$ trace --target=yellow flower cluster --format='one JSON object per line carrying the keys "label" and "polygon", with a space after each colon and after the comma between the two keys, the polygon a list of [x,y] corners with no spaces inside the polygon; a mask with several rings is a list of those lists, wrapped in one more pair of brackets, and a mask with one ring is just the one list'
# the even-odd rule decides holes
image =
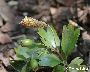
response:
{"label": "yellow flower cluster", "polygon": [[43,28],[48,26],[45,22],[39,21],[30,17],[25,16],[24,20],[23,18],[22,21],[19,23],[21,24],[27,28],[31,27],[34,28]]}

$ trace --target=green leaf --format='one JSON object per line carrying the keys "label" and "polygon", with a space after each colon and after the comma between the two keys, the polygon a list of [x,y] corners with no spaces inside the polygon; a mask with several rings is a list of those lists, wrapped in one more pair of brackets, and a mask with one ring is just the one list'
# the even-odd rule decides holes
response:
{"label": "green leaf", "polygon": [[46,46],[50,48],[57,48],[55,47],[60,46],[60,41],[58,36],[54,28],[49,26],[49,28],[48,26],[46,30],[42,29],[44,28],[39,28],[38,31],[39,36],[40,34],[41,40],[45,45]]}
{"label": "green leaf", "polygon": [[76,58],[72,60],[70,64],[68,65],[69,67],[69,71],[72,72],[87,72],[85,71],[86,67],[85,65],[80,65],[82,64],[84,60],[82,59],[79,58],[81,57],[76,57]]}
{"label": "green leaf", "polygon": [[48,54],[49,53],[47,49],[43,48],[37,48],[39,47],[34,48],[30,48],[18,46],[20,47],[16,48],[15,49],[15,50],[18,60],[24,60],[28,58],[33,58],[38,59],[41,55]]}
{"label": "green leaf", "polygon": [[45,45],[46,46],[51,48],[52,47],[49,43],[49,41],[47,41],[47,36],[46,32],[43,28],[39,28],[41,29],[38,29],[38,33],[41,37],[41,40]]}
{"label": "green leaf", "polygon": [[60,40],[58,36],[56,31],[52,25],[51,27],[53,32],[54,38],[56,45],[56,46],[60,46]]}
{"label": "green leaf", "polygon": [[81,57],[76,57],[76,58],[72,60],[70,64],[75,64],[79,65],[83,63],[84,60],[82,59],[79,58]]}
{"label": "green leaf", "polygon": [[28,54],[30,58],[39,59],[40,57],[40,56],[50,53],[46,50],[48,49],[42,48],[35,48],[37,49],[33,48],[35,49],[31,49],[26,53]]}
{"label": "green leaf", "polygon": [[85,69],[86,71],[86,66],[85,65],[81,65],[79,66],[75,64],[71,65],[69,65],[69,72],[86,72]]}
{"label": "green leaf", "polygon": [[30,72],[31,69],[29,64],[28,63],[30,62],[26,62],[22,60],[13,60],[15,61],[10,61],[11,66],[17,71],[15,72]]}
{"label": "green leaf", "polygon": [[77,27],[76,29],[71,25],[66,26],[66,24],[63,28],[62,36],[62,40],[61,45],[62,49],[66,56],[66,57],[71,54],[71,53],[74,48],[79,36],[80,32],[80,31]]}
{"label": "green leaf", "polygon": [[48,66],[53,67],[59,64],[60,64],[61,61],[56,55],[52,54],[47,54],[40,57],[39,65],[42,66]]}
{"label": "green leaf", "polygon": [[32,68],[31,67],[29,63],[29,61],[22,67],[21,72],[30,72]]}
{"label": "green leaf", "polygon": [[[21,72],[27,72],[27,64],[25,64],[22,69]],[[29,72],[29,71],[28,70],[28,72]]]}
{"label": "green leaf", "polygon": [[13,60],[15,61],[10,61],[11,66],[18,72],[22,72],[21,71],[23,67],[26,63],[25,61],[19,60]]}
{"label": "green leaf", "polygon": [[54,38],[53,31],[51,27],[48,27],[47,30],[46,35],[47,33],[47,41],[49,41],[50,45],[51,43],[52,48],[56,48],[56,46]]}
{"label": "green leaf", "polygon": [[17,57],[22,59],[29,58],[29,55],[27,53],[29,50],[29,48],[25,47],[23,47],[19,46],[21,47],[15,48],[15,50]]}
{"label": "green leaf", "polygon": [[53,72],[65,72],[64,66],[58,65],[54,67]]}

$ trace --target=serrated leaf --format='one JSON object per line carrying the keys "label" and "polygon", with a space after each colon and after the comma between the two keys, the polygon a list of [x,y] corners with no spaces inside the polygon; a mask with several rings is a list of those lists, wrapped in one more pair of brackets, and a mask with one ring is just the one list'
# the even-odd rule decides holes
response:
{"label": "serrated leaf", "polygon": [[52,54],[47,54],[42,56],[41,56],[39,60],[40,60],[39,63],[40,66],[48,66],[53,67],[59,64],[60,64],[61,61],[56,55]]}
{"label": "serrated leaf", "polygon": [[82,59],[79,58],[81,57],[76,57],[76,58],[72,60],[70,64],[68,65],[69,67],[69,71],[72,72],[87,72],[85,71],[86,67],[85,65],[80,65],[82,64],[84,60]]}
{"label": "serrated leaf", "polygon": [[52,47],[49,43],[48,39],[47,41],[47,36],[46,32],[43,28],[39,28],[38,31],[39,36],[40,34],[41,41],[46,45],[44,46],[51,47]]}
{"label": "serrated leaf", "polygon": [[79,65],[83,63],[84,60],[79,57],[76,57],[76,58],[72,60],[70,64],[75,64]]}
{"label": "serrated leaf", "polygon": [[77,64],[72,64],[74,65],[69,65],[69,72],[86,72],[85,69],[86,71],[86,67],[87,66],[83,65],[78,66]]}
{"label": "serrated leaf", "polygon": [[60,46],[60,40],[58,36],[56,31],[52,25],[51,27],[52,29],[54,34],[53,34],[55,38],[54,41],[55,39],[56,45],[56,46]]}
{"label": "serrated leaf", "polygon": [[47,26],[47,30],[45,30],[42,28],[38,29],[38,34],[40,35],[41,39],[41,40],[45,45],[46,46],[50,48],[57,48],[55,47],[60,46],[60,41],[58,36],[54,28],[49,26],[48,28]]}
{"label": "serrated leaf", "polygon": [[69,26],[65,26],[63,27],[62,38],[61,46],[64,53],[65,53],[66,57],[71,53],[74,48],[79,36],[80,32],[80,30],[76,28],[76,29],[71,25],[67,25]]}
{"label": "serrated leaf", "polygon": [[53,39],[55,39],[52,28],[50,27],[48,27],[47,30],[46,35],[47,33],[47,41],[49,41],[50,45],[51,43],[52,48],[56,48],[55,40]]}

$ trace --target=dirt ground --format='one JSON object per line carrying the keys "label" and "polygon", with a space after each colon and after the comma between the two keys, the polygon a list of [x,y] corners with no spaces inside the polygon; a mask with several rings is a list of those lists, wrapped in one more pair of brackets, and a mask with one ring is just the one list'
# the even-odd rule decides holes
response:
{"label": "dirt ground", "polygon": [[[68,62],[69,62],[74,58],[78,56],[82,57],[85,61],[85,64],[89,65],[90,63],[90,1],[88,0],[0,0],[0,72],[14,72],[9,66],[9,60],[10,58],[15,59],[16,57],[13,49],[16,45],[16,43],[17,41],[25,36],[29,37],[27,38],[31,38],[37,41],[38,37],[34,30],[33,29],[29,29],[22,27],[19,23],[24,16],[27,16],[35,18],[39,20],[45,21],[47,24],[51,24],[54,25],[59,36],[61,39],[62,29],[63,25],[68,24],[68,20],[72,20],[78,24],[78,26],[83,28],[83,30],[81,30],[81,33],[78,42],[74,51],[68,58]],[[88,72],[90,72],[89,70]]]}

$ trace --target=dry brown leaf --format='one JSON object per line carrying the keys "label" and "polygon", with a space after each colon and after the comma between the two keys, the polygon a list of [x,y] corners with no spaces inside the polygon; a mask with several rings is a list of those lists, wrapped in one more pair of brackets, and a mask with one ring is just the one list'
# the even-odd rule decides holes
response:
{"label": "dry brown leaf", "polygon": [[5,68],[4,68],[2,64],[0,64],[0,72],[7,72]]}
{"label": "dry brown leaf", "polygon": [[69,7],[73,5],[75,1],[76,0],[56,0],[59,4],[67,6],[69,6]]}
{"label": "dry brown leaf", "polygon": [[72,18],[72,14],[70,8],[66,7],[61,7],[57,9],[53,16],[53,18],[57,20],[57,19],[62,20],[64,20],[68,18]]}
{"label": "dry brown leaf", "polygon": [[82,33],[82,36],[83,40],[88,40],[90,43],[90,35],[86,32],[88,31],[86,31]]}
{"label": "dry brown leaf", "polygon": [[13,14],[11,9],[10,8],[6,3],[5,0],[0,0],[0,15],[2,19],[3,23],[1,23],[5,26],[2,26],[1,30],[3,31],[1,32],[6,32],[11,31],[14,27],[13,26],[15,22],[15,18],[14,14]]}
{"label": "dry brown leaf", "polygon": [[4,57],[3,53],[0,53],[0,59],[5,66],[7,67],[9,64],[10,66],[9,59],[10,58]]}
{"label": "dry brown leaf", "polygon": [[51,7],[50,6],[50,11],[53,16],[57,11],[57,8]]}
{"label": "dry brown leaf", "polygon": [[12,41],[8,34],[6,34],[0,33],[0,43],[3,44],[9,43],[12,42]]}
{"label": "dry brown leaf", "polygon": [[80,17],[84,14],[84,10],[80,9],[81,8],[77,8],[78,16],[79,17]]}
{"label": "dry brown leaf", "polygon": [[15,26],[12,24],[8,23],[6,24],[3,26],[2,26],[0,30],[3,32],[9,32],[15,30]]}
{"label": "dry brown leaf", "polygon": [[14,15],[13,15],[11,10],[7,4],[6,4],[5,0],[0,0],[0,14],[3,19],[7,22],[12,22],[14,18]]}

